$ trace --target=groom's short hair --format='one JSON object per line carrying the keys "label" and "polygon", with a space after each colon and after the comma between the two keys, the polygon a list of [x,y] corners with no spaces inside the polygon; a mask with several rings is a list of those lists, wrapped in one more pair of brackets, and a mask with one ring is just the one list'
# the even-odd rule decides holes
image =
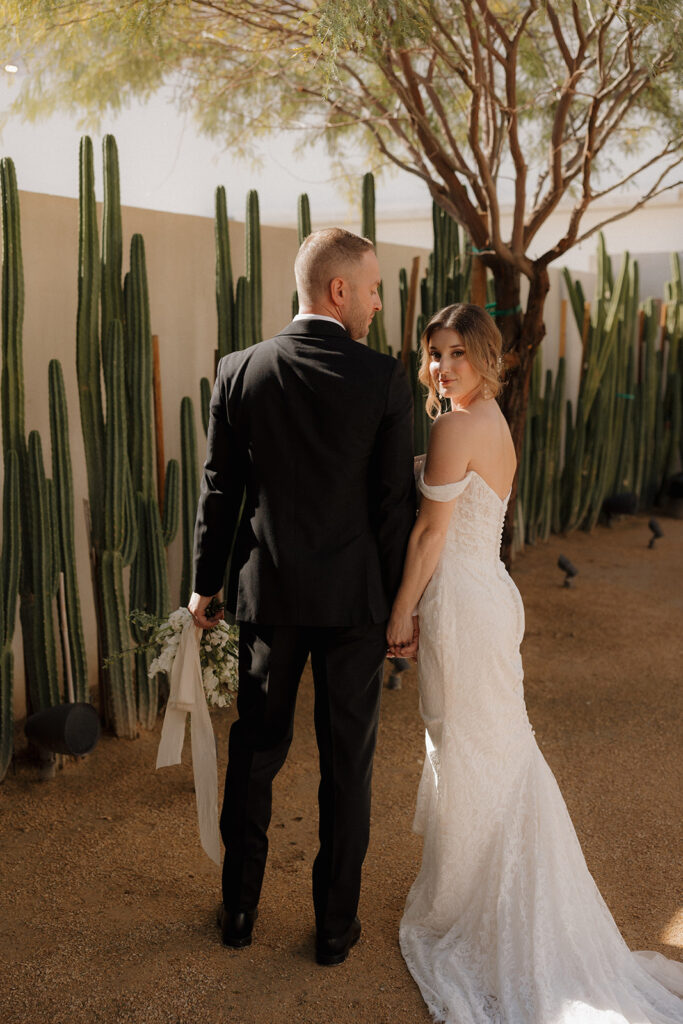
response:
{"label": "groom's short hair", "polygon": [[354,234],[342,228],[335,227],[317,231],[309,234],[300,247],[294,265],[295,275],[300,304],[309,304],[327,295],[329,284],[335,277],[343,277],[351,265],[360,261],[365,253],[375,249],[371,240]]}

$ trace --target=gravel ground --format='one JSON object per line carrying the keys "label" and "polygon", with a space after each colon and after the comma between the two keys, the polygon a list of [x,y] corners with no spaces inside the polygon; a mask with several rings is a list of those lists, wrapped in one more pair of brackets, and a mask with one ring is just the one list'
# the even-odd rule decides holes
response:
{"label": "gravel ground", "polygon": [[[399,691],[385,691],[375,772],[373,826],[360,910],[364,936],[341,968],[315,966],[310,871],[315,852],[317,763],[312,723],[312,685],[308,672],[301,685],[295,738],[287,764],[276,781],[269,864],[253,946],[239,952],[222,948],[214,923],[220,873],[199,846],[188,744],[182,767],[153,770],[160,728],[131,742],[105,736],[88,759],[67,762],[52,781],[40,782],[37,768],[21,752],[0,789],[0,1020],[5,1024],[323,1024],[427,1024],[429,1017],[399,954],[397,929],[405,896],[419,866],[420,840],[409,831],[423,754],[415,669],[409,670]],[[587,534],[553,538],[518,559],[513,574],[527,606],[527,633],[524,648],[527,700],[537,739],[560,784],[593,874],[629,945],[683,959],[683,925],[674,888],[680,846],[680,748],[683,521],[661,520],[665,536],[649,551],[647,522],[639,517]],[[232,710],[214,715],[222,776]],[[562,552],[580,569],[573,589],[563,589],[556,562]]]}

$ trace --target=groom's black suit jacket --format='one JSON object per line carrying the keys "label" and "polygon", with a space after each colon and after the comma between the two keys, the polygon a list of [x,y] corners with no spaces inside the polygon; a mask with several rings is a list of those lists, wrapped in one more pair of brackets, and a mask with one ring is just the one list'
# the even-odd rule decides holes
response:
{"label": "groom's black suit jacket", "polygon": [[239,621],[288,626],[346,626],[385,621],[400,580],[407,540],[416,515],[412,455],[412,395],[402,363],[354,341],[340,325],[320,319],[295,320],[275,337],[221,359],[211,402],[208,444],[195,530],[195,591],[210,596],[221,589],[227,559],[238,519],[226,604]]}

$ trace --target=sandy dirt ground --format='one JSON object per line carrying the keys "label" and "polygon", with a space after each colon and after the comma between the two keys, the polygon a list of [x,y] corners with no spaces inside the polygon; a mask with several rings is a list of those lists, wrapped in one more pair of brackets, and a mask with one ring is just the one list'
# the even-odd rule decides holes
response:
{"label": "sandy dirt ground", "polygon": [[[37,768],[21,750],[0,791],[0,1020],[5,1024],[283,1024],[291,1022],[349,1024],[427,1024],[429,1017],[399,953],[397,931],[405,896],[420,864],[421,841],[410,829],[424,749],[415,669],[409,670],[399,691],[385,690],[374,780],[373,824],[360,909],[364,935],[343,966],[327,969],[315,965],[310,873],[316,846],[317,758],[312,723],[312,682],[307,671],[300,688],[295,738],[287,764],[276,781],[269,862],[253,946],[239,952],[223,949],[214,923],[220,873],[199,846],[188,740],[182,766],[153,770],[160,727],[132,742],[105,736],[89,758],[67,761],[52,781],[40,782]],[[560,784],[592,872],[628,944],[683,959],[683,927],[676,890],[681,810],[680,724],[683,653],[683,521],[661,519],[665,536],[649,551],[647,520],[639,517],[528,549],[512,570],[526,604],[527,630],[524,646],[527,704],[539,743]],[[233,709],[214,715],[222,779]],[[573,588],[563,590],[557,556],[564,553],[580,570]]]}

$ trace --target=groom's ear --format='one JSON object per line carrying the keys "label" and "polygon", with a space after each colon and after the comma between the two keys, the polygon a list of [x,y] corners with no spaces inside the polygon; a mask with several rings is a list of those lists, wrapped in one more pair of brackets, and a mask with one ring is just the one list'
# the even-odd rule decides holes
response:
{"label": "groom's ear", "polygon": [[335,304],[337,304],[348,296],[348,283],[341,277],[335,277],[330,281],[329,288],[330,297]]}

